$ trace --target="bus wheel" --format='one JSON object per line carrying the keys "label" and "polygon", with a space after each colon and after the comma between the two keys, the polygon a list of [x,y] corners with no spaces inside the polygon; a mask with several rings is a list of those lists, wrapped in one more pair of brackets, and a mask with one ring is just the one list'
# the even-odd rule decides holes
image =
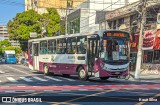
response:
{"label": "bus wheel", "polygon": [[105,80],[109,79],[109,77],[100,77],[101,80]]}
{"label": "bus wheel", "polygon": [[51,75],[51,72],[50,74],[49,69],[47,65],[44,65],[44,74],[47,75]]}
{"label": "bus wheel", "polygon": [[88,79],[89,78],[87,73],[81,66],[78,71],[78,76],[80,80],[84,80],[84,81]]}

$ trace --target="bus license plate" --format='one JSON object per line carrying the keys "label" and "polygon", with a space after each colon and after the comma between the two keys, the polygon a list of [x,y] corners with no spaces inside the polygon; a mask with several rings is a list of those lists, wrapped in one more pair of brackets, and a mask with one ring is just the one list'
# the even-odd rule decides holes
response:
{"label": "bus license plate", "polygon": [[120,72],[115,72],[115,74],[120,74]]}

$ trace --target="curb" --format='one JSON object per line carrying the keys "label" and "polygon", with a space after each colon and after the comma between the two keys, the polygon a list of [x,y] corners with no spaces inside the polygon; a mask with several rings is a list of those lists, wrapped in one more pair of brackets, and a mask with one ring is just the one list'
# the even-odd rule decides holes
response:
{"label": "curb", "polygon": [[143,84],[139,85],[135,84],[128,84],[130,85],[126,84],[128,85],[94,85],[78,86],[79,85],[75,86],[14,86],[4,87],[0,87],[0,92],[11,93],[25,93],[42,92],[53,92],[57,91],[61,92],[76,91],[97,91],[114,90],[131,90],[135,89],[136,91],[136,89],[141,90],[152,90],[150,89],[160,90],[160,84],[156,84],[152,85],[148,84]]}

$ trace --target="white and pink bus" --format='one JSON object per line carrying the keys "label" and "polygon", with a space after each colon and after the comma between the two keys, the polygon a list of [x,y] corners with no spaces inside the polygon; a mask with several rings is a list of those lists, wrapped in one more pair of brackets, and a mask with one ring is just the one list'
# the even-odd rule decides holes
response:
{"label": "white and pink bus", "polygon": [[130,35],[128,32],[117,30],[100,30],[102,31],[97,31],[92,34],[81,34],[63,35],[59,36],[49,37],[34,39],[29,40],[28,47],[28,55],[29,67],[33,70],[37,70],[44,73],[46,75],[59,73],[63,75],[64,76],[74,75],[78,75],[79,79],[84,80],[85,80],[92,76],[97,77],[98,77],[103,80],[114,77],[117,78],[122,76],[123,77],[128,76],[129,66],[129,62],[130,48],[129,50]]}

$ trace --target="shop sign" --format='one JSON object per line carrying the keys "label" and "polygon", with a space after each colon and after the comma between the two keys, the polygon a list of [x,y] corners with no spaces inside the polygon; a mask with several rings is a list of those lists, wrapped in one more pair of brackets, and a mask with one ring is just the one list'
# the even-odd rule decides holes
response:
{"label": "shop sign", "polygon": [[131,12],[129,10],[136,4],[132,4],[127,6],[126,6],[113,11],[113,12],[108,13],[106,16],[106,20],[114,18],[128,13]]}
{"label": "shop sign", "polygon": [[156,35],[156,30],[148,30],[144,32],[143,41],[143,45],[142,49],[144,50],[153,49],[155,37]]}
{"label": "shop sign", "polygon": [[131,51],[137,51],[138,47],[139,37],[139,33],[132,35],[131,46]]}
{"label": "shop sign", "polygon": [[154,49],[160,49],[160,31],[159,29],[156,33],[156,35],[154,45]]}

